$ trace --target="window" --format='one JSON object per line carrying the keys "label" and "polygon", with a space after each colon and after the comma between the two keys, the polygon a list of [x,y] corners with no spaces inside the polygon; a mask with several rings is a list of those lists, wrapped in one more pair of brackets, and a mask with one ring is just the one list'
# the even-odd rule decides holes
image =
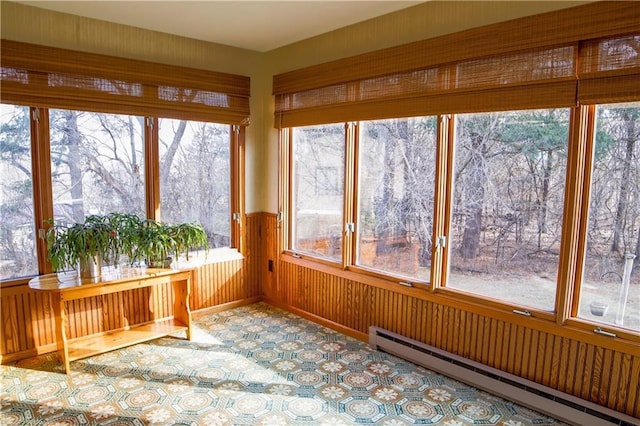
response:
{"label": "window", "polygon": [[[200,221],[209,235],[211,247],[232,246],[242,250],[241,227],[244,211],[244,147],[245,127],[249,122],[250,79],[246,76],[115,57],[6,40],[2,40],[0,75],[2,86],[2,129],[0,159],[2,207],[2,224],[0,228],[0,280],[50,272],[44,239],[36,238],[35,229],[44,230],[49,219],[65,222],[81,221],[88,215],[118,211],[168,221]],[[160,169],[160,150],[167,168]],[[156,125],[160,120],[163,128],[161,134]]]}
{"label": "window", "polygon": [[447,286],[505,301],[550,311],[554,310],[557,272],[560,249],[568,134],[568,111],[555,109],[459,115],[456,128],[453,209],[450,242],[450,273]]}
{"label": "window", "polygon": [[429,280],[431,262],[435,168],[437,121],[434,116],[361,122],[359,143],[358,236],[357,265],[383,272],[388,272],[423,281]]}
{"label": "window", "polygon": [[134,213],[145,217],[145,190],[143,117],[137,116],[50,109],[51,172],[52,176],[54,213],[55,219],[65,222],[82,222],[87,215],[113,212]]}
{"label": "window", "polygon": [[631,103],[599,105],[597,109],[595,144],[591,182],[585,268],[581,286],[579,317],[601,323],[616,325],[640,332],[640,248],[640,102]]}
{"label": "window", "polygon": [[[640,274],[640,155],[639,136],[640,64],[637,10],[623,2],[612,5],[600,2],[417,41],[288,71],[273,76],[274,125],[281,130],[282,165],[281,200],[286,226],[281,226],[283,247],[292,249],[300,235],[302,199],[321,204],[326,195],[318,186],[303,190],[300,177],[321,182],[329,167],[344,168],[344,204],[337,204],[334,228],[341,231],[342,267],[355,281],[397,289],[396,284],[428,290],[427,297],[448,304],[458,300],[544,320],[564,336],[563,324],[592,332],[606,325],[605,333],[637,341],[640,329],[639,284]],[[321,127],[323,123],[339,123],[346,128],[345,154],[329,164],[330,155],[311,162],[317,173],[302,173],[292,134]],[[327,254],[310,249],[295,252],[317,259]],[[322,232],[328,229],[324,222],[308,219]],[[557,28],[551,39],[545,28]],[[308,131],[309,138],[322,139]]]}
{"label": "window", "polygon": [[202,224],[208,234],[210,247],[229,247],[231,243],[230,167],[231,163],[231,126],[213,123],[167,119],[159,119],[160,188],[162,220],[174,223],[196,221]]}
{"label": "window", "polygon": [[344,194],[344,170],[343,166],[345,159],[345,124],[332,124],[326,125],[293,128],[293,162],[292,239],[291,246],[293,250],[311,254],[335,261],[340,262],[342,258],[342,241]]}
{"label": "window", "polygon": [[29,107],[0,104],[0,177],[0,198],[1,202],[0,211],[0,273],[0,279],[8,279],[32,275],[38,273],[35,232],[33,194],[33,183],[30,130]]}

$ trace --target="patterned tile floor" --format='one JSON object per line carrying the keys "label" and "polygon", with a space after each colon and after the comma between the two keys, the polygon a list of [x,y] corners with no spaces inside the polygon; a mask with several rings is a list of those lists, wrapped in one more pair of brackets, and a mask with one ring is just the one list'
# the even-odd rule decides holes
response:
{"label": "patterned tile floor", "polygon": [[0,425],[70,425],[329,425],[374,424],[384,425],[433,424],[452,426],[473,425],[523,426],[528,425],[560,425],[556,421],[390,355],[372,349],[363,343],[266,304],[260,303],[195,318],[195,332],[192,342],[179,338],[168,337],[73,362],[71,375],[64,375],[54,353],[2,366]]}

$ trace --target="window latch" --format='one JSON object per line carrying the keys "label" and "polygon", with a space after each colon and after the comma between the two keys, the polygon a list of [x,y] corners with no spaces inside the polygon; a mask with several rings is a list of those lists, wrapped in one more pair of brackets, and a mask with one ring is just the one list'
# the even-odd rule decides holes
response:
{"label": "window latch", "polygon": [[240,223],[240,213],[236,212],[234,212],[232,216],[233,220],[237,222],[238,223]]}
{"label": "window latch", "polygon": [[355,223],[353,222],[347,222],[345,226],[345,232],[347,233],[351,233],[355,232]]}
{"label": "window latch", "polygon": [[446,236],[440,236],[438,237],[437,237],[435,242],[436,248],[445,248],[446,246]]}

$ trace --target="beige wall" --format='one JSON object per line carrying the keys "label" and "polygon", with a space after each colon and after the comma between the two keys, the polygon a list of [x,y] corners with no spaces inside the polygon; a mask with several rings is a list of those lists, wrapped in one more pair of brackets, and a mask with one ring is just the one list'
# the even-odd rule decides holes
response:
{"label": "beige wall", "polygon": [[251,122],[247,134],[247,194],[246,205],[248,213],[262,211],[274,213],[278,210],[277,195],[278,162],[277,133],[273,128],[272,75],[302,67],[488,24],[577,5],[585,2],[457,1],[432,1],[302,41],[265,53],[261,53],[145,30],[49,11],[11,2],[1,1],[2,22],[1,31],[2,38],[98,53],[251,76]]}

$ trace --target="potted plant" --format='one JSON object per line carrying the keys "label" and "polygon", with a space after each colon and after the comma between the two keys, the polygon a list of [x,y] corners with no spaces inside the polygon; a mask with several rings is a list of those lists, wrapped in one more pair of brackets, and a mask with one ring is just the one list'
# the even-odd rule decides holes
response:
{"label": "potted plant", "polygon": [[109,216],[89,215],[83,223],[75,223],[70,225],[62,224],[54,224],[47,230],[46,237],[48,249],[48,257],[54,270],[58,271],[79,268],[81,278],[93,278],[100,275],[103,262],[110,263],[118,257],[117,237],[117,230],[110,221]]}
{"label": "potted plant", "polygon": [[201,224],[194,222],[186,222],[171,226],[170,232],[172,233],[175,243],[175,248],[174,250],[176,257],[184,253],[187,261],[189,260],[189,251],[194,248],[201,247],[207,250],[208,246],[208,240],[206,232]]}
{"label": "potted plant", "polygon": [[157,268],[169,268],[172,261],[170,255],[173,251],[175,246],[175,241],[168,225],[149,219],[141,222],[140,226],[137,230],[137,234],[135,239],[136,245],[133,255],[133,260],[139,263],[144,262],[147,266]]}
{"label": "potted plant", "polygon": [[137,245],[133,257],[136,261],[140,262],[144,261],[148,267],[166,268],[170,267],[172,260],[172,256],[179,257],[182,253],[189,259],[189,251],[197,247],[208,248],[208,242],[206,233],[204,229],[200,224],[193,222],[182,223],[173,225],[163,223],[149,219],[142,222],[135,239]]}
{"label": "potted plant", "polygon": [[171,255],[179,256],[184,253],[188,260],[189,250],[198,247],[209,248],[206,232],[200,224],[192,222],[171,225],[149,219],[143,220],[134,214],[122,213],[111,213],[107,215],[92,215],[87,217],[83,223],[76,223],[71,225],[53,224],[47,231],[48,256],[54,270],[58,271],[79,268],[81,278],[93,278],[100,275],[103,263],[119,265],[121,256],[126,256],[129,264],[144,264],[149,267],[164,268],[170,267],[172,260]]}

